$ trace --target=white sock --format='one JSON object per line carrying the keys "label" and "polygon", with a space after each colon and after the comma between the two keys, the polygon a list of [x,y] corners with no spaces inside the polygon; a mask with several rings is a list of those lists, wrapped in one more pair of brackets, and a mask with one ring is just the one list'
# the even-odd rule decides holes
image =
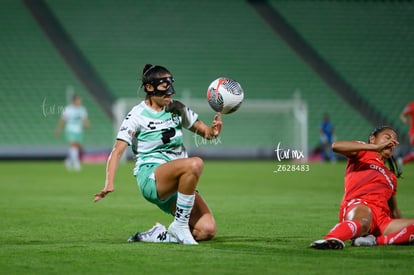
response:
{"label": "white sock", "polygon": [[68,171],[72,170],[72,164],[68,156],[67,159],[66,157],[64,161],[65,165],[65,166]]}
{"label": "white sock", "polygon": [[75,170],[80,170],[80,164],[79,153],[79,149],[76,147],[70,147],[69,150],[69,158]]}
{"label": "white sock", "polygon": [[193,195],[188,195],[178,192],[177,200],[176,205],[176,212],[174,218],[174,223],[175,223],[180,226],[188,226],[191,212],[194,204],[195,197],[194,193]]}

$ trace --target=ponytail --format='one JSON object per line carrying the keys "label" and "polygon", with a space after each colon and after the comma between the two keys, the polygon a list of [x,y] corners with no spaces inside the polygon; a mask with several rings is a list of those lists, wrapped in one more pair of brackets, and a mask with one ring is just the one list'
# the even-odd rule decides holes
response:
{"label": "ponytail", "polygon": [[[402,174],[402,170],[395,159],[394,156],[389,157],[387,160],[389,170],[395,174],[397,178],[400,178]],[[383,125],[376,128],[371,132],[370,136],[374,136],[376,137],[378,133],[382,132],[385,129],[389,129],[395,132],[396,132],[392,127],[385,125]],[[368,142],[369,144],[369,139]]]}
{"label": "ponytail", "polygon": [[387,159],[388,164],[390,171],[394,173],[398,179],[399,178],[400,178],[402,174],[402,170],[400,166],[398,164],[394,157],[395,156],[391,156],[391,157]]}

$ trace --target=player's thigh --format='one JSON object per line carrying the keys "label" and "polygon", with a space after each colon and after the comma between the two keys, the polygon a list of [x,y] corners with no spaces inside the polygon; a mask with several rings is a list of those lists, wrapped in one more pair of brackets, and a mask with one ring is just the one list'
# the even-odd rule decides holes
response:
{"label": "player's thigh", "polygon": [[159,179],[166,182],[175,180],[185,173],[191,171],[201,173],[203,166],[203,162],[200,158],[196,157],[192,157],[190,158],[183,158],[170,161],[163,164],[157,167],[155,171],[155,176]]}
{"label": "player's thigh", "polygon": [[408,218],[406,219],[395,219],[391,221],[385,229],[383,233],[383,235],[386,235],[394,233],[399,231],[408,226],[412,224],[414,224],[414,218]]}
{"label": "player's thigh", "polygon": [[180,177],[186,173],[190,172],[194,173],[199,177],[201,174],[203,167],[203,162],[200,158],[196,157],[188,158],[177,159],[163,164],[157,167],[154,172],[157,187],[157,191],[160,198],[161,199],[168,197],[172,194],[177,191]]}

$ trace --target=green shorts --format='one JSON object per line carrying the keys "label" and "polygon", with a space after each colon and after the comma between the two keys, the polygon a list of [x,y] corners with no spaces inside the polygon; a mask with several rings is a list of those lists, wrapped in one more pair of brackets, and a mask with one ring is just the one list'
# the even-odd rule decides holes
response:
{"label": "green shorts", "polygon": [[139,167],[138,172],[136,177],[139,188],[144,198],[150,202],[158,206],[160,209],[169,214],[173,213],[174,208],[177,198],[177,193],[173,194],[168,198],[164,200],[159,200],[156,189],[156,181],[154,171],[161,164],[155,163],[151,164],[144,164]]}
{"label": "green shorts", "polygon": [[66,131],[65,134],[66,140],[69,142],[73,142],[82,143],[83,141],[83,134],[81,133],[69,131]]}

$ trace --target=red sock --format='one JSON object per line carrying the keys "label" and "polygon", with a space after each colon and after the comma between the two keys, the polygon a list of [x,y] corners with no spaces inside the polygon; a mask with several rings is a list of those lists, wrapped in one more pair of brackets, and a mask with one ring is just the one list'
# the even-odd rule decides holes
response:
{"label": "red sock", "polygon": [[414,224],[412,224],[408,226],[397,232],[391,234],[379,236],[376,241],[378,246],[379,245],[383,245],[400,244],[406,244],[414,241]]}
{"label": "red sock", "polygon": [[403,158],[403,164],[405,164],[414,160],[414,152],[412,152],[408,154]]}
{"label": "red sock", "polygon": [[333,228],[331,230],[324,238],[324,239],[335,238],[344,241],[351,239],[360,235],[361,230],[361,226],[360,223],[354,220],[350,220],[339,223]]}

